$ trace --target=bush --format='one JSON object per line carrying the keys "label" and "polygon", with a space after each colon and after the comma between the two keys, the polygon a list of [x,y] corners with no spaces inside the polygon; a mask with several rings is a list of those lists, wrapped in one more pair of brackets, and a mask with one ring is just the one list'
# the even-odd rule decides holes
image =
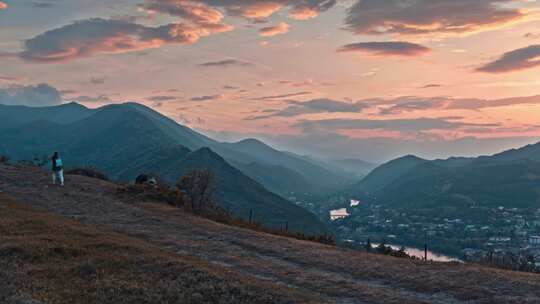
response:
{"label": "bush", "polygon": [[7,164],[9,162],[9,158],[8,156],[0,155],[0,164]]}
{"label": "bush", "polygon": [[66,174],[71,175],[77,175],[89,177],[98,179],[106,181],[110,181],[109,180],[108,176],[97,169],[93,167],[84,167],[80,168],[76,168],[66,171]]}
{"label": "bush", "polygon": [[190,211],[197,214],[203,213],[209,210],[215,209],[214,195],[216,187],[215,175],[210,169],[202,169],[200,170],[193,170],[181,177],[176,186],[179,190],[183,192],[188,203],[184,206]]}
{"label": "bush", "polygon": [[36,167],[43,167],[48,163],[51,161],[50,158],[45,155],[39,156],[35,155],[32,159],[25,159],[19,160],[16,162],[18,165]]}
{"label": "bush", "polygon": [[335,240],[332,235],[308,235],[301,233],[284,230],[278,230],[266,227],[259,223],[250,221],[236,216],[216,204],[214,197],[216,186],[216,179],[214,173],[210,170],[204,169],[190,171],[180,178],[175,186],[171,187],[161,181],[160,177],[155,177],[158,181],[157,186],[154,186],[143,183],[128,185],[117,188],[117,194],[122,197],[124,201],[131,203],[132,202],[149,201],[164,203],[179,208],[183,208],[185,211],[207,219],[227,225],[238,227],[281,236],[332,245],[335,245]]}
{"label": "bush", "polygon": [[170,188],[167,184],[158,182],[158,185],[138,184],[134,184],[122,186],[117,188],[117,194],[123,197],[125,201],[131,202],[146,201],[153,201],[167,204],[179,208],[184,208],[185,204],[184,194],[176,188]]}

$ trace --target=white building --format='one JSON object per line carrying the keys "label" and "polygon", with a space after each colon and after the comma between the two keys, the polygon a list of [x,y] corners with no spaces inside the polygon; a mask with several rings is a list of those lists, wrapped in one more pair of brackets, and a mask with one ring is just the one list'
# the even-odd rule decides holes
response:
{"label": "white building", "polygon": [[330,213],[330,218],[331,220],[335,220],[345,218],[349,216],[350,214],[348,213],[346,208],[341,208],[343,209],[331,210]]}
{"label": "white building", "polygon": [[490,236],[489,241],[493,242],[500,243],[510,242],[511,240],[511,238],[509,237],[502,237],[498,236],[496,237],[491,237]]}
{"label": "white building", "polygon": [[350,202],[350,206],[353,207],[359,206],[362,203],[358,200],[351,199]]}

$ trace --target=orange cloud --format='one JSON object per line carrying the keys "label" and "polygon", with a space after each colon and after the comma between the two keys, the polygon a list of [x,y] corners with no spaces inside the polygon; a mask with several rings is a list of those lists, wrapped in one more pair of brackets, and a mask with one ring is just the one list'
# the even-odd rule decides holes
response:
{"label": "orange cloud", "polygon": [[430,49],[421,45],[413,43],[405,42],[397,41],[399,42],[371,42],[355,43],[346,45],[338,49],[338,52],[358,52],[365,53],[377,56],[420,56],[425,54],[431,51]]}
{"label": "orange cloud", "polygon": [[264,19],[285,8],[291,8],[289,16],[294,19],[301,20],[306,20],[315,17],[320,13],[334,6],[338,2],[334,0],[239,0],[145,0],[146,4],[141,7],[150,11],[179,16],[188,20],[193,20],[189,17],[194,14],[193,10],[202,10],[206,12],[210,10],[218,10],[215,8],[222,8],[229,14],[235,16],[241,16],[245,18],[257,20]]}
{"label": "orange cloud", "polygon": [[1,1],[0,2],[0,10],[4,10],[7,9],[8,5],[5,3]]}
{"label": "orange cloud", "polygon": [[223,24],[205,24],[193,25],[181,23],[173,23],[157,27],[151,27],[120,20],[96,19],[89,19],[70,24],[63,27],[48,31],[24,42],[24,51],[19,54],[20,58],[28,61],[42,63],[64,62],[76,59],[89,57],[100,54],[110,54],[130,52],[153,48],[158,48],[166,44],[191,44],[196,42],[202,37],[217,33],[230,31],[233,27]]}
{"label": "orange cloud", "polygon": [[273,36],[286,33],[289,31],[290,27],[287,23],[283,22],[280,23],[274,26],[264,27],[259,30],[259,34],[264,37]]}
{"label": "orange cloud", "polygon": [[320,14],[319,13],[318,11],[312,8],[308,7],[301,7],[293,9],[289,14],[289,17],[296,20],[308,20],[316,17]]}
{"label": "orange cloud", "polygon": [[151,14],[158,13],[180,17],[188,21],[195,23],[210,23],[214,24],[219,23],[223,20],[224,16],[219,10],[210,7],[202,3],[194,1],[161,0],[148,0],[146,4],[140,6],[140,8]]}
{"label": "orange cloud", "polygon": [[282,5],[276,2],[260,2],[258,3],[257,2],[250,4],[246,5],[228,6],[227,8],[229,12],[233,14],[242,16],[246,18],[253,19],[265,18],[270,16],[281,9]]}

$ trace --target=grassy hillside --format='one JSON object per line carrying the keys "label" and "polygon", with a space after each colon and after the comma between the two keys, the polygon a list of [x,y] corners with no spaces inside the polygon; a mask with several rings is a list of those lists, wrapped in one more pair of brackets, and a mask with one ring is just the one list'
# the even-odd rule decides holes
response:
{"label": "grassy hillside", "polygon": [[49,176],[34,167],[0,166],[0,258],[0,303],[19,303],[78,303],[312,303],[433,304],[509,304],[538,303],[540,299],[540,281],[538,275],[492,269],[457,263],[436,263],[394,258],[293,239],[220,224],[153,201],[125,200],[118,196],[116,184],[86,177],[68,176],[66,187],[54,187],[49,184]]}
{"label": "grassy hillside", "polygon": [[0,303],[35,303],[29,301],[39,301],[43,303],[222,303],[280,303],[307,302],[310,298],[295,291],[231,273],[227,270],[192,257],[168,252],[146,242],[116,233],[104,231],[42,212],[38,212],[13,201],[4,195],[0,196]]}

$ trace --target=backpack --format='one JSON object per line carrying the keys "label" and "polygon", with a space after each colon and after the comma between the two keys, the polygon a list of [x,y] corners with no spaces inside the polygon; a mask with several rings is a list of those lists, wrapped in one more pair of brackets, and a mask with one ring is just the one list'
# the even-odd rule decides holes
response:
{"label": "backpack", "polygon": [[62,159],[61,158],[57,158],[54,162],[55,162],[54,166],[56,170],[61,170],[63,167]]}

